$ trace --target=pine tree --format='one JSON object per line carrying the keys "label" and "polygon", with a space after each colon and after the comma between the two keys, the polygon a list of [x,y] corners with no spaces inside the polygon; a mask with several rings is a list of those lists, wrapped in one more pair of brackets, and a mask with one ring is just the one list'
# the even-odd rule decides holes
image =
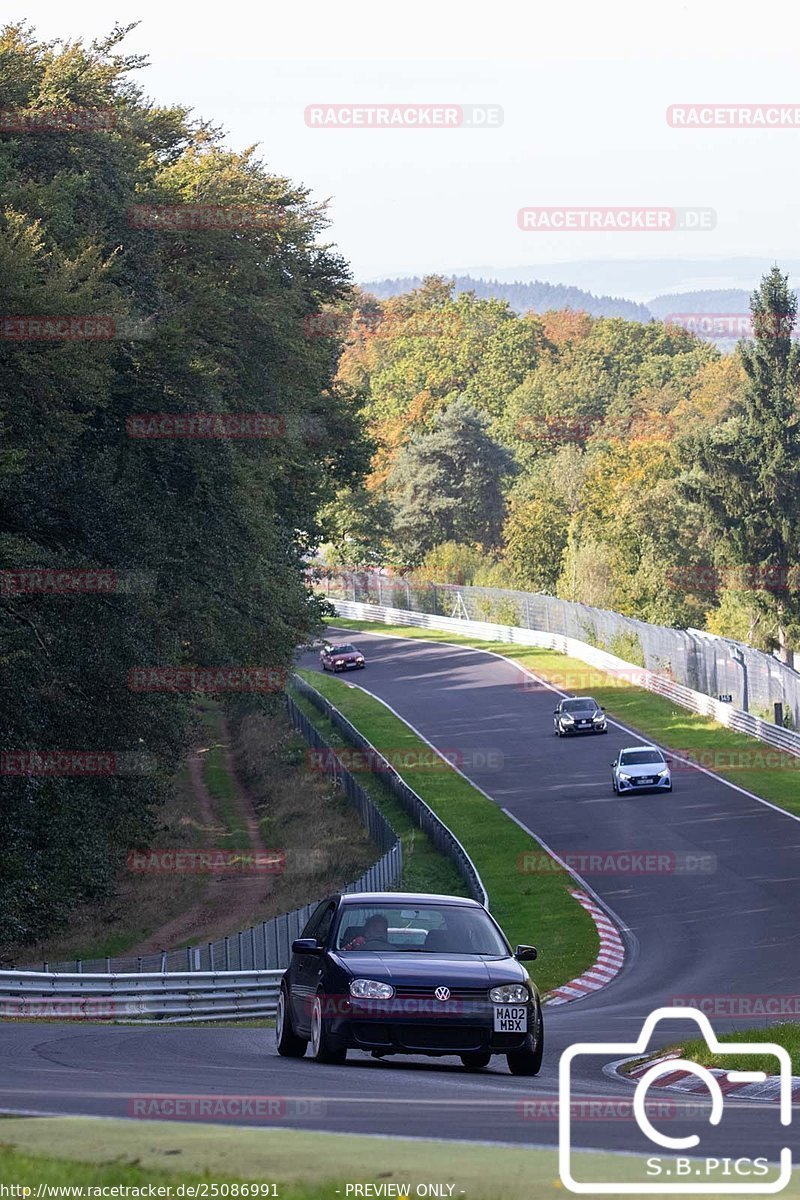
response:
{"label": "pine tree", "polygon": [[790,644],[800,636],[800,572],[796,564],[800,542],[800,430],[798,404],[800,385],[800,349],[792,337],[797,311],[797,298],[788,285],[788,278],[776,265],[765,276],[750,300],[755,338],[751,344],[740,343],[739,349],[747,383],[739,412],[711,432],[686,442],[689,471],[683,481],[689,496],[703,506],[720,539],[717,565],[731,570],[729,587],[748,592],[773,625],[775,647],[784,661],[791,661]]}

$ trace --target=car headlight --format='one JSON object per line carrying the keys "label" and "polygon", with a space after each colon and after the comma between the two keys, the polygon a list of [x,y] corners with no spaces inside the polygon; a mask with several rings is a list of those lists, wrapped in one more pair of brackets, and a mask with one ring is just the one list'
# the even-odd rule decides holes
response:
{"label": "car headlight", "polygon": [[618,777],[620,781],[631,782],[631,776],[627,774],[622,772],[618,772]]}
{"label": "car headlight", "polygon": [[495,1003],[527,1003],[530,998],[529,989],[523,984],[505,984],[491,989],[489,993],[490,1000]]}
{"label": "car headlight", "polygon": [[385,1000],[394,997],[394,987],[386,983],[368,979],[353,979],[350,984],[350,994],[354,997],[361,999],[378,999]]}
{"label": "car headlight", "polygon": [[573,718],[567,714],[561,714],[561,721],[566,724],[570,724],[574,723]]}
{"label": "car headlight", "polygon": [[593,718],[594,723],[605,723],[605,715],[601,713],[597,713]]}
{"label": "car headlight", "polygon": [[358,656],[355,660],[359,664],[364,662],[364,658],[362,656]]}
{"label": "car headlight", "polygon": [[669,774],[669,769],[670,768],[666,767],[658,773],[658,778],[666,778]]}

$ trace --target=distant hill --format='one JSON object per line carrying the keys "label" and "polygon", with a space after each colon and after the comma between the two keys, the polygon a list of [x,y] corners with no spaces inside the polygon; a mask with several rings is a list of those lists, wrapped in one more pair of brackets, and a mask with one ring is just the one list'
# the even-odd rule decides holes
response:
{"label": "distant hill", "polygon": [[[458,262],[439,264],[437,272],[448,276],[461,275],[504,282],[530,282],[543,280],[556,284],[572,285],[598,295],[622,296],[646,305],[649,296],[717,289],[754,289],[763,275],[775,264],[775,257],[768,255],[756,257],[685,259],[670,257],[662,259],[597,259],[531,263],[500,267],[488,263]],[[783,257],[778,261],[782,270],[789,273],[791,283],[797,284],[800,279],[800,260]]]}
{"label": "distant hill", "polygon": [[[457,293],[473,291],[480,300],[494,298],[507,301],[514,310],[521,313],[530,311],[540,313],[553,309],[569,308],[587,312],[594,316],[616,317],[645,322],[651,320],[653,315],[647,306],[621,298],[595,295],[576,287],[538,281],[528,282],[504,282],[464,276],[455,276],[455,289]],[[364,290],[383,300],[421,287],[423,281],[419,276],[372,281],[361,284]]]}
{"label": "distant hill", "polygon": [[[657,318],[680,325],[690,330],[703,340],[712,342],[723,354],[733,351],[741,337],[749,338],[753,337],[750,316],[750,292],[740,289],[702,289],[697,291],[660,295],[648,301],[648,307]],[[794,337],[798,336],[798,327],[796,323]]]}
{"label": "distant hill", "polygon": [[720,314],[748,314],[750,310],[750,293],[742,289],[709,289],[670,294],[659,295],[647,302],[647,307],[654,316],[660,319],[672,314],[711,313]]}

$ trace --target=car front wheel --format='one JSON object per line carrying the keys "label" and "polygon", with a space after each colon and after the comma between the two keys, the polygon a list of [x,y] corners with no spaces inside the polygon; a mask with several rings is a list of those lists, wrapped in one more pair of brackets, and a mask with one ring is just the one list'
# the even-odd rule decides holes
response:
{"label": "car front wheel", "polygon": [[288,999],[285,988],[281,986],[278,1000],[276,1016],[276,1041],[278,1052],[281,1056],[299,1058],[305,1056],[308,1042],[294,1033],[291,1021]]}
{"label": "car front wheel", "polygon": [[544,1034],[541,1009],[540,1006],[537,1010],[536,1028],[538,1033],[534,1044],[532,1034],[528,1039],[528,1045],[525,1049],[507,1054],[507,1061],[510,1073],[517,1076],[533,1076],[539,1074],[542,1065],[544,1045]]}
{"label": "car front wheel", "polygon": [[318,994],[314,1000],[311,1018],[311,1031],[310,1043],[312,1056],[316,1062],[339,1064],[346,1062],[347,1050],[333,1045],[326,1030],[322,1012],[322,997]]}

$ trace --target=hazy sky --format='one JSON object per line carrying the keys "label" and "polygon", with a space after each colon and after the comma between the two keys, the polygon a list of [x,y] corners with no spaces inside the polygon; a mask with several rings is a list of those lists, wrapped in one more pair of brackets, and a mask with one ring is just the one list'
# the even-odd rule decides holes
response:
{"label": "hazy sky", "polygon": [[[331,236],[361,279],[391,274],[606,258],[712,258],[753,255],[779,260],[800,257],[800,71],[800,18],[795,0],[701,0],[666,5],[646,0],[466,3],[462,0],[404,0],[403,4],[358,0],[248,5],[238,0],[207,5],[149,0],[26,1],[9,19],[29,18],[42,37],[90,38],[108,32],[114,22],[142,21],[128,39],[129,50],[148,53],[152,65],[140,78],[157,102],[183,102],[223,125],[236,149],[258,141],[270,168],[310,187],[316,199],[330,198]],[[501,105],[504,123],[494,128],[374,129],[310,128],[303,117],[309,104]],[[717,225],[702,231],[522,231],[516,219],[520,208],[546,206],[713,208]],[[778,129],[678,129],[667,125],[667,106],[681,104],[783,104],[798,108],[797,125]]]}

